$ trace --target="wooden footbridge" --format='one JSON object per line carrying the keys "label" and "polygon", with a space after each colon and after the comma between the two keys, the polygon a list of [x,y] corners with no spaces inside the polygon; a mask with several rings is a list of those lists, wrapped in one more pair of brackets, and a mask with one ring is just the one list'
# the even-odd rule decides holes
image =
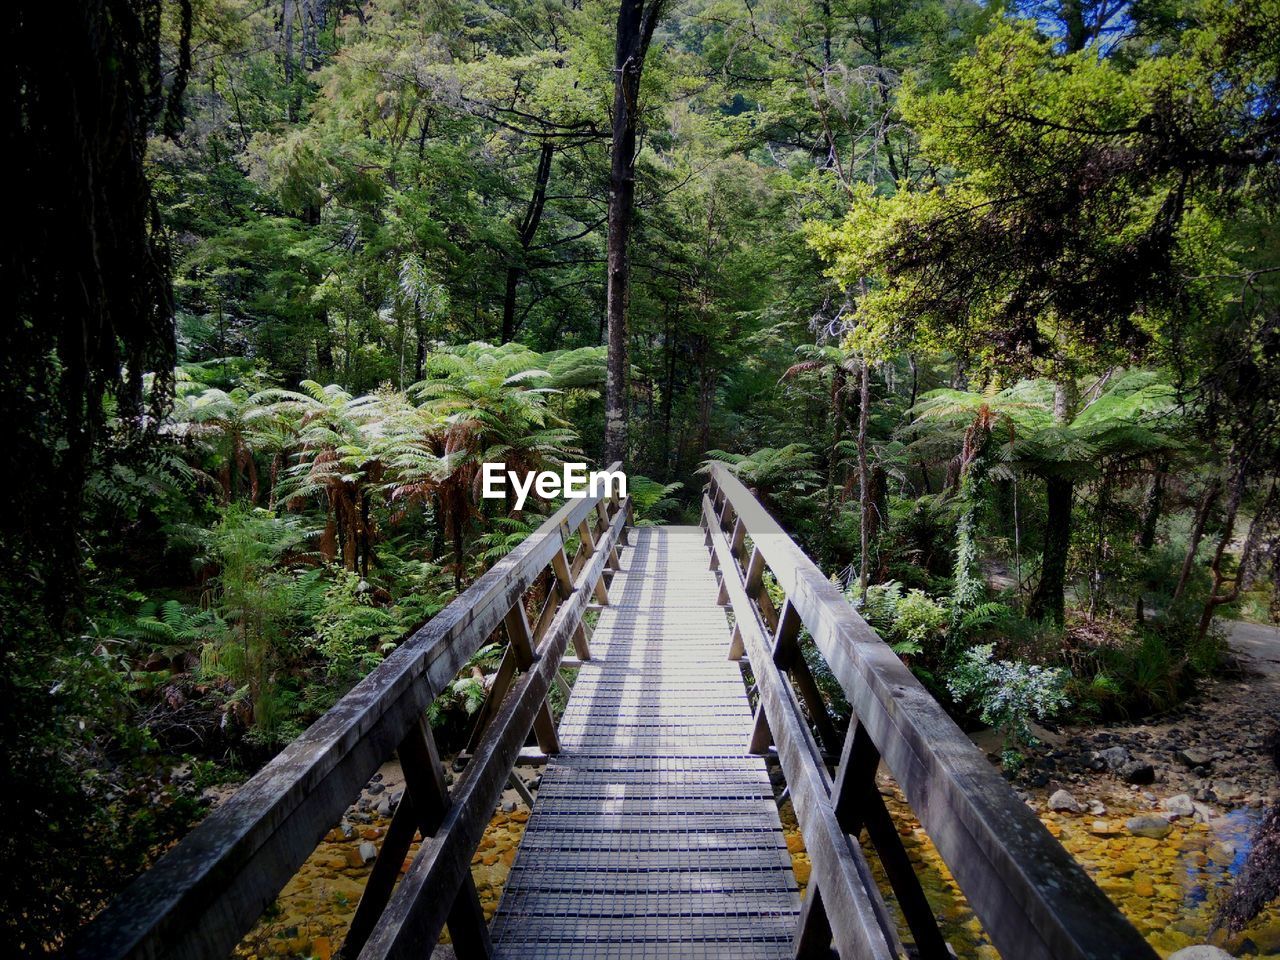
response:
{"label": "wooden footbridge", "polygon": [[[628,501],[572,499],[526,541],[405,642],[349,694],[108,906],[68,947],[77,958],[227,957],[385,759],[398,752],[407,782],[342,948],[347,960],[430,956],[446,926],[459,958],[862,958],[951,957],[874,777],[882,766],[896,781],[1004,960],[1055,958],[1154,960],[1154,953],[901,663],[734,476],[717,465],[702,501],[702,527],[632,528]],[[516,763],[546,763],[530,820],[492,925],[485,923],[469,864]],[[456,782],[450,790],[423,711],[498,631],[509,640]],[[813,867],[806,897],[799,897],[769,771],[780,767]],[[848,730],[836,730],[801,646],[806,631],[854,710]],[[564,667],[577,668],[571,694],[558,725],[546,699]],[[880,890],[863,847],[873,847],[889,883]],[[417,832],[425,839],[404,876],[399,873]]]}

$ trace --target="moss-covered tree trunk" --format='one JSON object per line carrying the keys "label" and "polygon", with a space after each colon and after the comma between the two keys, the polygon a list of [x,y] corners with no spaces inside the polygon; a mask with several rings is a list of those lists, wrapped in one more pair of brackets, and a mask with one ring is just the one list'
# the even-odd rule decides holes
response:
{"label": "moss-covered tree trunk", "polygon": [[1045,522],[1043,556],[1040,579],[1029,601],[1028,614],[1032,619],[1048,619],[1058,626],[1064,622],[1065,612],[1064,594],[1068,559],[1071,540],[1071,524],[1074,488],[1073,481],[1060,477],[1050,477],[1046,485],[1047,506]]}

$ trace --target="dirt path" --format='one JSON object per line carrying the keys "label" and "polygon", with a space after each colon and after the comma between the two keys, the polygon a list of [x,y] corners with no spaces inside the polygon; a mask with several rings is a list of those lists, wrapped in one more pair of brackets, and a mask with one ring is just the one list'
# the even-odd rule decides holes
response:
{"label": "dirt path", "polygon": [[1280,627],[1239,621],[1228,620],[1218,622],[1233,653],[1242,659],[1248,669],[1265,677],[1274,678],[1280,677]]}

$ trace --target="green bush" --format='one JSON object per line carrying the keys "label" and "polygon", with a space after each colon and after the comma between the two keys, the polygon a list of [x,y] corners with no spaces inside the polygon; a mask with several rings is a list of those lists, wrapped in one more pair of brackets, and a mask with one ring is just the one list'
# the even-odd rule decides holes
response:
{"label": "green bush", "polygon": [[948,678],[948,686],[955,699],[976,709],[982,721],[998,730],[1004,737],[1003,759],[1007,767],[1016,767],[1022,760],[1022,749],[1036,742],[1030,728],[1030,721],[1050,719],[1071,705],[1066,691],[1071,672],[1063,668],[1047,667],[1018,661],[996,660],[992,644],[983,644],[966,651]]}
{"label": "green bush", "polygon": [[939,639],[944,631],[949,618],[948,606],[927,596],[922,590],[912,589],[898,602],[892,630],[893,648],[898,654],[917,654],[925,650],[927,645]]}

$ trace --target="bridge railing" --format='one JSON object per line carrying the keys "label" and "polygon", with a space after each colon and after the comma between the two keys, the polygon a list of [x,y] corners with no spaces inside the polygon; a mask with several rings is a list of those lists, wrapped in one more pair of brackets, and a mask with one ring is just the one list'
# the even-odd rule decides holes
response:
{"label": "bridge railing", "polygon": [[[942,959],[950,955],[874,777],[883,761],[941,855],[996,948],[1009,960],[1155,959],[1154,952],[896,656],[728,468],[713,464],[701,511],[714,566],[721,579],[721,602],[731,606],[735,621],[731,657],[748,656],[759,698],[751,750],[764,753],[774,743],[813,868],[794,944],[796,957],[825,956],[833,940],[841,958],[894,958],[902,954],[896,928],[857,840],[864,829],[877,853],[914,940],[917,957]],[[836,732],[799,646],[801,625],[807,629],[854,710],[847,734]],[[766,569],[785,596],[780,608],[771,599]],[[825,760],[840,757],[833,776]]]}
{"label": "bridge railing", "polygon": [[[130,886],[73,939],[68,953],[78,958],[222,958],[229,955],[382,763],[397,751],[405,774],[406,790],[385,835],[343,947],[343,956],[362,960],[427,955],[447,923],[457,956],[470,958],[490,955],[487,927],[470,873],[471,859],[532,727],[546,753],[557,748],[547,697],[571,640],[582,660],[590,656],[581,620],[592,598],[606,604],[605,572],[616,569],[630,509],[630,501],[595,496],[570,500],[515,549],[402,644],[334,706]],[[485,704],[467,765],[450,791],[424,712],[499,627],[505,628],[509,644]],[[531,627],[525,600],[535,583],[546,584],[546,598]],[[396,883],[416,831],[425,839],[406,874]],[[576,533],[579,548],[571,561],[564,548]]]}

